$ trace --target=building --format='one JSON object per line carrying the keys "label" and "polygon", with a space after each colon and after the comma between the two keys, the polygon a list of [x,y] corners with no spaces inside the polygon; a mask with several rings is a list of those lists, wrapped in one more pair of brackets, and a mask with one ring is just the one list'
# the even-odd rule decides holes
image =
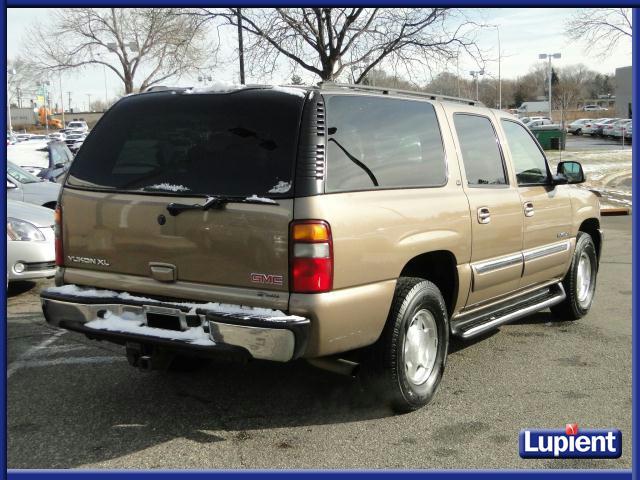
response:
{"label": "building", "polygon": [[516,110],[520,113],[530,113],[549,112],[549,106],[548,101],[528,101],[522,103],[520,107]]}
{"label": "building", "polygon": [[37,115],[33,107],[21,108],[11,106],[10,110],[11,120],[11,124],[14,130],[29,127],[36,125],[37,121]]}
{"label": "building", "polygon": [[615,74],[616,91],[615,106],[616,116],[622,118],[632,118],[632,66],[617,68]]}

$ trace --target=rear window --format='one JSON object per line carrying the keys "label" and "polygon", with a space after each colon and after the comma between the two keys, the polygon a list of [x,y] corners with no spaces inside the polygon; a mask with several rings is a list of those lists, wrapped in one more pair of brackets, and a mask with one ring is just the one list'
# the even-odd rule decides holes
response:
{"label": "rear window", "polygon": [[176,94],[166,93],[142,95],[124,100],[110,110],[87,138],[72,165],[67,182],[70,186],[127,191],[139,191],[186,195],[275,196],[291,196],[299,124],[304,101],[303,90],[299,95],[261,89],[212,94]]}
{"label": "rear window", "polygon": [[446,182],[446,166],[442,139],[434,108],[430,103],[410,100],[361,96],[337,95],[329,98],[327,111],[328,133],[328,145],[327,192],[366,190],[384,188],[443,186]]}

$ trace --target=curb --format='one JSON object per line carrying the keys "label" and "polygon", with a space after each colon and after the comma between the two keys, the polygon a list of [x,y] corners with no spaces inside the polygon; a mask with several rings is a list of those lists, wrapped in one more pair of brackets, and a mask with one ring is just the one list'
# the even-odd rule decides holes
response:
{"label": "curb", "polygon": [[601,215],[604,216],[611,216],[630,215],[631,213],[631,209],[626,207],[622,207],[618,208],[607,208],[601,209]]}

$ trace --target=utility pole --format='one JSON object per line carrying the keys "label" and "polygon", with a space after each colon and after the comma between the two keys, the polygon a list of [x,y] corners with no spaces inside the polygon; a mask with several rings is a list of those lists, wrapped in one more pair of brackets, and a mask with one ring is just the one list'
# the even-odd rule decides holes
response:
{"label": "utility pole", "polygon": [[71,113],[72,108],[71,105],[71,91],[67,91],[66,93],[68,94],[68,108]]}
{"label": "utility pole", "polygon": [[90,112],[91,110],[91,94],[89,93],[87,93],[88,99],[88,105],[87,112]]}
{"label": "utility pole", "polygon": [[242,17],[241,16],[241,8],[237,8],[238,39],[239,57],[240,80],[240,84],[243,85],[245,84],[244,57],[243,46]]}
{"label": "utility pole", "polygon": [[64,100],[64,96],[62,87],[61,72],[59,72],[59,81],[60,95],[61,107],[62,117],[62,121],[63,129],[66,125],[65,121]]}

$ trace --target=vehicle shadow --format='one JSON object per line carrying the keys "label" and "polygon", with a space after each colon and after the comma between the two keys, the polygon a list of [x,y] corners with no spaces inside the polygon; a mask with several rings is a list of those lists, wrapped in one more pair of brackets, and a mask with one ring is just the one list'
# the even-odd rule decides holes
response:
{"label": "vehicle shadow", "polygon": [[16,281],[14,282],[10,282],[7,291],[7,298],[14,297],[27,292],[31,290],[36,287],[37,283],[33,281]]}
{"label": "vehicle shadow", "polygon": [[[28,384],[29,396],[28,408],[19,401],[9,384],[8,433],[9,447],[8,468],[71,468],[94,464],[132,454],[180,438],[204,445],[220,442],[242,442],[256,435],[260,430],[293,427],[306,427],[362,421],[392,416],[393,412],[365,389],[361,380],[321,370],[301,360],[287,364],[254,361],[246,365],[212,361],[199,371],[190,373],[156,372],[142,372],[121,362],[104,365],[70,365],[39,370],[36,378],[35,369],[22,370],[32,376],[20,380]],[[33,448],[34,434],[39,438],[37,452]]]}

